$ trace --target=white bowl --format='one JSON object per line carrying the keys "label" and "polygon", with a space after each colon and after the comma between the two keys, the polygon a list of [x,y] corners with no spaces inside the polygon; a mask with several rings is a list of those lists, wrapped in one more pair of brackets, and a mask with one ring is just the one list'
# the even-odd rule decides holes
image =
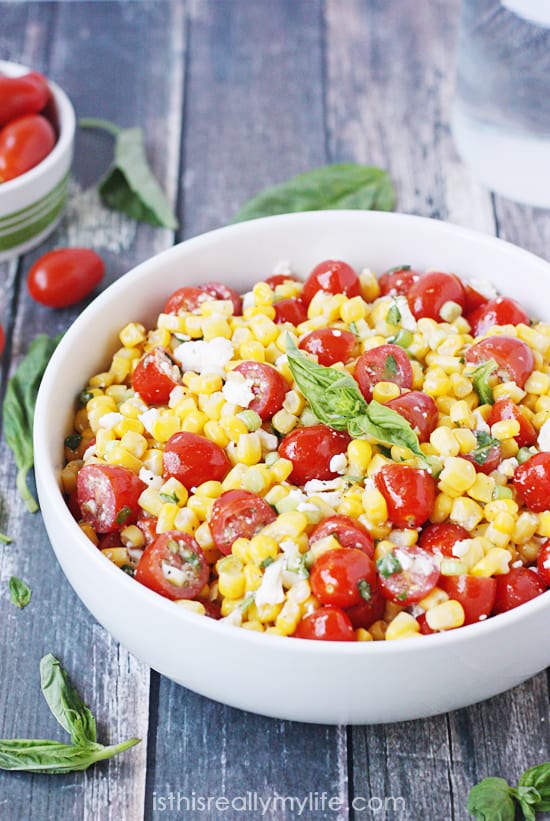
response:
{"label": "white bowl", "polygon": [[[47,81],[52,93],[53,101],[47,109],[58,128],[58,139],[52,151],[36,166],[13,180],[0,184],[0,262],[13,258],[30,250],[51,234],[59,222],[65,205],[68,179],[72,161],[75,129],[75,114],[71,103],[64,91],[55,83]],[[31,69],[16,63],[0,61],[0,75],[15,77],[28,73]]]}
{"label": "white bowl", "polygon": [[117,344],[117,333],[130,319],[153,323],[168,294],[180,286],[216,278],[242,290],[269,273],[280,259],[289,259],[297,273],[305,276],[317,262],[329,257],[344,259],[357,269],[367,266],[378,272],[395,265],[409,263],[420,270],[433,267],[491,281],[504,293],[517,298],[534,314],[550,319],[550,265],[542,259],[503,241],[445,223],[406,215],[353,211],[336,211],[286,215],[238,224],[188,240],[139,265],[97,297],[66,333],[52,358],[41,385],[35,416],[35,466],[41,509],[51,542],[70,584],[98,621],[135,655],[166,676],[202,694],[233,706],[274,717],[321,723],[375,723],[417,718],[462,707],[499,693],[536,674],[550,663],[550,591],[514,610],[474,625],[412,641],[357,643],[308,641],[254,633],[179,610],[174,604],[133,580],[110,563],[82,533],[67,509],[58,486],[63,459],[63,439],[71,429],[75,398],[91,375],[105,368]]}

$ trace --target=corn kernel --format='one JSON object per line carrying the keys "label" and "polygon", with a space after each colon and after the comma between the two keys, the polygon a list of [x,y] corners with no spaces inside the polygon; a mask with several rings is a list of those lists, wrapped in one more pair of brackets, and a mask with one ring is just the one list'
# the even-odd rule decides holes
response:
{"label": "corn kernel", "polygon": [[502,575],[508,573],[511,556],[509,551],[500,547],[495,547],[490,549],[480,561],[469,570],[470,574],[474,576],[485,577],[489,577],[495,575]]}
{"label": "corn kernel", "polygon": [[459,444],[452,431],[446,427],[438,427],[430,434],[430,442],[435,449],[437,454],[446,457],[456,457],[458,454],[460,449]]}
{"label": "corn kernel", "polygon": [[530,540],[533,537],[537,530],[538,522],[538,518],[536,514],[528,512],[524,512],[516,519],[514,530],[512,534],[512,540],[515,544],[520,545],[524,544]]}
{"label": "corn kernel", "polygon": [[491,427],[491,435],[500,441],[512,438],[518,435],[520,431],[520,425],[517,419],[504,419],[495,423]]}
{"label": "corn kernel", "polygon": [[123,567],[130,564],[130,556],[126,547],[116,547],[105,548],[101,550],[102,554],[117,566],[119,567]]}
{"label": "corn kernel", "polygon": [[139,459],[143,459],[148,447],[146,438],[139,433],[132,431],[128,431],[122,436],[120,444],[123,447]]}
{"label": "corn kernel", "polygon": [[346,323],[357,322],[362,319],[365,319],[367,315],[367,307],[362,297],[358,296],[346,300],[340,307],[340,318]]}
{"label": "corn kernel", "polygon": [[156,527],[156,533],[164,533],[175,529],[175,520],[179,510],[178,506],[173,503],[168,503],[164,502],[159,512]]}
{"label": "corn kernel", "polygon": [[146,339],[146,331],[144,326],[139,323],[128,323],[120,332],[119,337],[122,344],[126,347],[134,347],[143,343]]}
{"label": "corn kernel", "polygon": [[142,466],[142,461],[120,445],[117,445],[105,453],[105,459],[108,464],[125,467],[137,474]]}
{"label": "corn kernel", "polygon": [[203,603],[195,600],[184,599],[180,599],[175,601],[175,603],[178,607],[180,609],[197,614],[202,616],[206,615],[206,609]]}
{"label": "corn kernel", "polygon": [[[388,626],[385,632],[385,640],[391,640],[402,639],[415,637],[420,635],[420,628],[416,619],[412,616],[404,611],[398,614]],[[371,625],[370,631],[372,634],[372,628],[375,625]]]}
{"label": "corn kernel", "polygon": [[463,625],[465,620],[465,614],[464,609],[461,603],[455,600],[449,600],[429,610],[426,615],[426,621],[430,629],[437,631],[447,630],[457,628]]}
{"label": "corn kernel", "polygon": [[287,599],[276,619],[275,624],[276,628],[280,631],[282,635],[291,635],[295,630],[301,618],[301,610],[298,604]]}
{"label": "corn kernel", "polygon": [[474,466],[466,460],[459,457],[448,456],[445,460],[445,465],[439,477],[439,489],[451,496],[459,496],[473,486],[476,479],[476,472]]}
{"label": "corn kernel", "polygon": [[445,521],[449,516],[452,508],[453,500],[447,493],[439,493],[436,497],[432,513],[429,520],[434,523],[439,523]]}
{"label": "corn kernel", "polygon": [[293,469],[293,464],[289,459],[280,458],[271,465],[269,469],[274,482],[282,482],[288,479]]}
{"label": "corn kernel", "polygon": [[242,562],[234,556],[229,555],[219,560],[216,566],[218,573],[218,588],[221,595],[231,599],[238,599],[244,596],[246,587],[245,579]]}
{"label": "corn kernel", "polygon": [[211,531],[208,523],[204,520],[197,528],[194,535],[195,538],[200,547],[204,550],[208,550],[214,547],[214,543]]}
{"label": "corn kernel", "polygon": [[367,629],[359,628],[355,630],[356,641],[372,641],[373,637],[372,636]]}
{"label": "corn kernel", "polygon": [[92,525],[86,522],[80,522],[79,525],[80,529],[89,540],[92,541],[95,546],[98,546],[99,542],[99,539]]}
{"label": "corn kernel", "polygon": [[128,548],[141,548],[145,546],[145,537],[142,530],[135,525],[130,525],[123,528],[120,532],[120,536],[122,545]]}
{"label": "corn kernel", "polygon": [[147,487],[142,492],[138,500],[139,505],[144,511],[152,516],[158,516],[164,504],[161,498],[158,490],[152,487]]}
{"label": "corn kernel", "polygon": [[372,448],[369,442],[359,439],[354,439],[348,444],[347,451],[347,457],[351,472],[363,474],[368,468],[372,455]]}
{"label": "corn kernel", "polygon": [[178,509],[174,522],[174,528],[193,536],[200,523],[200,522],[196,514],[191,510],[187,508]]}
{"label": "corn kernel", "polygon": [[301,414],[305,406],[305,399],[301,393],[295,390],[291,390],[286,393],[283,403],[283,409],[287,411],[290,414],[297,416]]}
{"label": "corn kernel", "polygon": [[143,466],[155,475],[160,476],[163,472],[163,452],[157,448],[150,448],[145,453],[143,459]]}
{"label": "corn kernel", "polygon": [[271,421],[274,429],[280,433],[284,434],[288,433],[294,429],[298,422],[298,417],[290,413],[283,408],[274,414]]}
{"label": "corn kernel", "polygon": [[423,610],[428,611],[449,600],[449,596],[445,591],[438,587],[435,587],[422,599],[417,603]]}
{"label": "corn kernel", "polygon": [[381,524],[387,521],[388,517],[388,512],[386,500],[382,493],[376,488],[367,488],[362,495],[362,502],[365,514],[369,521],[375,524]]}
{"label": "corn kernel", "polygon": [[382,381],[375,384],[373,390],[373,399],[383,404],[399,396],[401,391],[398,385],[389,381]]}
{"label": "corn kernel", "polygon": [[213,498],[197,495],[192,495],[187,502],[187,507],[197,516],[200,521],[206,520],[210,515],[214,502]]}

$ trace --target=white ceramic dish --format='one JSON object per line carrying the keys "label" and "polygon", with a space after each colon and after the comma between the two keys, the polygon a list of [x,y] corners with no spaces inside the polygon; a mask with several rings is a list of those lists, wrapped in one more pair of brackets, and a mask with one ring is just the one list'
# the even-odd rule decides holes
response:
{"label": "white ceramic dish", "polygon": [[[72,161],[75,129],[75,114],[71,103],[64,91],[50,80],[49,85],[53,95],[52,118],[58,121],[58,139],[50,154],[36,166],[13,180],[0,184],[0,262],[15,257],[32,249],[53,232],[61,217],[65,204],[68,178]],[[28,73],[31,69],[12,62],[0,61],[0,75],[15,77]]]}
{"label": "white ceramic dish", "polygon": [[534,314],[550,320],[550,263],[505,242],[444,223],[411,216],[371,212],[337,211],[286,215],[231,226],[191,239],[141,264],[110,287],[86,309],[64,336],[44,376],[36,407],[35,426],[35,464],[40,503],[48,534],[65,574],[80,598],[102,625],[133,653],[158,671],[193,690],[236,707],[280,718],[326,723],[374,723],[417,718],[465,706],[505,690],[534,675],[550,663],[550,592],[512,611],[468,627],[411,641],[364,643],[324,643],[257,634],[179,610],[174,604],[135,582],[109,562],[81,532],[68,511],[59,488],[64,436],[70,431],[75,398],[90,375],[105,368],[115,347],[119,329],[130,320],[153,322],[167,295],[179,286],[216,278],[242,290],[271,271],[278,260],[289,259],[297,272],[305,276],[317,262],[327,258],[342,258],[358,269],[367,266],[378,272],[396,264],[409,263],[420,269],[432,267],[493,281],[502,292],[517,298]]}

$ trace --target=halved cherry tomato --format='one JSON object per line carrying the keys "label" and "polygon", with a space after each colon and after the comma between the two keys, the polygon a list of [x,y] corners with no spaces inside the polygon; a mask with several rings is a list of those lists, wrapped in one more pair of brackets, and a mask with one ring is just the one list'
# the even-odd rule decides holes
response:
{"label": "halved cherry tomato", "polygon": [[516,468],[513,480],[513,486],[521,502],[535,513],[542,512],[550,509],[550,452],[542,452],[534,455]]}
{"label": "halved cherry tomato", "polygon": [[247,361],[240,363],[234,370],[240,373],[248,380],[252,382],[251,389],[255,397],[249,405],[249,409],[255,411],[264,420],[269,419],[282,408],[285,397],[290,388],[284,377],[271,365],[254,361]]}
{"label": "halved cherry tomato", "polygon": [[105,464],[91,464],[82,466],[77,477],[77,501],[80,508],[83,520],[91,524],[97,533],[101,534],[122,529],[135,521],[140,510],[138,502],[139,497],[146,487],[145,483],[132,471],[125,467]]}
{"label": "halved cherry tomato", "polygon": [[490,615],[495,603],[497,584],[494,577],[477,577],[468,575],[446,576],[442,575],[437,583],[452,599],[461,603],[464,610],[465,616],[464,624],[471,624],[482,621]]}
{"label": "halved cherry tomato", "polygon": [[37,114],[44,109],[50,97],[50,90],[46,78],[37,72],[31,72],[19,77],[0,76],[0,126],[24,115]]}
{"label": "halved cherry tomato", "polygon": [[371,557],[374,555],[374,542],[372,537],[368,531],[361,522],[346,515],[338,514],[326,518],[316,525],[309,537],[310,544],[330,536],[334,536],[343,548],[353,548],[361,550]]}
{"label": "halved cherry tomato", "polygon": [[243,306],[242,297],[231,287],[216,281],[209,281],[198,286],[198,289],[207,293],[215,300],[230,300],[233,304],[233,315],[235,316],[242,315]]}
{"label": "halved cherry tomato", "polygon": [[539,575],[545,584],[550,587],[550,539],[546,539],[541,546],[537,560],[537,568]]}
{"label": "halved cherry tomato", "polygon": [[346,452],[350,437],[347,433],[337,431],[330,427],[322,424],[298,428],[286,435],[279,447],[279,456],[288,459],[293,463],[293,470],[288,480],[295,485],[302,485],[313,479],[325,480],[336,478],[339,474],[330,469],[330,462],[332,457]]}
{"label": "halved cherry tomato", "polygon": [[245,538],[250,539],[269,523],[275,520],[277,515],[274,510],[263,498],[252,492],[244,490],[228,490],[221,494],[214,503],[210,516],[210,526],[215,546],[225,555],[231,553],[232,544],[238,538]]}
{"label": "halved cherry tomato", "polygon": [[536,443],[537,439],[537,432],[531,423],[512,400],[508,398],[503,398],[496,401],[492,408],[486,423],[491,426],[497,422],[503,420],[515,419],[520,424],[520,430],[518,435],[514,437],[519,447],[528,447]]}
{"label": "halved cherry tomato", "polygon": [[212,296],[205,291],[197,287],[183,286],[172,293],[165,304],[163,312],[166,313],[193,312],[199,312],[201,302],[212,300]]}
{"label": "halved cherry tomato", "polygon": [[156,538],[157,534],[156,532],[157,518],[147,514],[142,510],[141,510],[136,521],[136,525],[142,532],[144,536],[146,545],[151,543]]}
{"label": "halved cherry tomato", "polygon": [[5,346],[5,334],[4,329],[2,324],[0,324],[0,356],[1,356],[4,350]]}
{"label": "halved cherry tomato", "polygon": [[77,493],[76,487],[69,495],[67,501],[67,505],[72,516],[78,523],[82,518],[82,513],[79,506],[78,502]]}
{"label": "halved cherry tomato", "polygon": [[155,405],[168,403],[171,391],[182,382],[182,375],[179,368],[172,359],[168,350],[160,346],[154,348],[145,354],[138,363],[131,377],[132,389],[136,391],[147,404]]}
{"label": "halved cherry tomato", "polygon": [[377,567],[379,575],[379,586],[384,596],[394,602],[405,606],[420,601],[437,585],[440,574],[438,560],[432,553],[415,546],[397,547],[377,561]]}
{"label": "halved cherry tomato", "polygon": [[104,276],[105,266],[101,257],[93,249],[75,247],[73,248],[61,248],[50,251],[40,257],[30,268],[27,280],[28,291],[34,300],[49,307],[58,308],[69,306],[81,301],[100,283]]}
{"label": "halved cherry tomato", "polygon": [[30,170],[43,160],[52,150],[56,141],[55,132],[50,122],[40,114],[28,114],[11,121],[0,130],[0,182],[6,182],[15,178]]}
{"label": "halved cherry tomato", "polygon": [[348,616],[354,629],[363,628],[368,630],[374,622],[383,618],[386,601],[379,588],[372,591],[371,599],[368,601],[363,600],[362,602],[346,610]]}
{"label": "halved cherry tomato", "polygon": [[364,551],[353,548],[335,548],[322,553],[315,561],[310,573],[310,582],[313,593],[322,605],[333,605],[344,609],[360,604],[362,600],[370,601],[373,591],[377,585],[376,567],[373,561]]}
{"label": "halved cherry tomato", "polygon": [[421,526],[430,516],[433,510],[436,488],[434,479],[427,471],[406,465],[396,464],[388,464],[381,468],[374,476],[375,484],[386,500],[389,519],[397,528],[415,528]]}
{"label": "halved cherry tomato", "polygon": [[173,477],[177,479],[188,489],[208,481],[222,481],[231,468],[231,463],[225,451],[217,444],[203,436],[188,432],[175,433],[167,442],[163,454],[164,473],[166,477]]}
{"label": "halved cherry tomato", "polygon": [[296,276],[292,274],[273,274],[264,280],[269,286],[273,291],[279,285],[283,284],[288,281],[300,282],[301,280]]}
{"label": "halved cherry tomato", "polygon": [[[502,451],[500,442],[497,440],[485,435],[484,431],[475,431],[476,438],[478,439],[478,446],[472,451],[466,454],[461,454],[461,456],[472,464],[477,472],[488,475],[497,469],[502,459]],[[482,442],[488,438],[489,444],[484,446]]]}
{"label": "halved cherry tomato", "polygon": [[437,425],[439,417],[439,412],[434,399],[427,394],[421,391],[412,391],[399,395],[385,404],[403,416],[417,434],[420,442],[428,442],[430,435]]}
{"label": "halved cherry tomato", "polygon": [[300,340],[299,348],[317,356],[318,363],[324,366],[331,366],[337,362],[346,362],[351,356],[357,341],[356,335],[348,331],[329,328],[323,328],[309,333]]}
{"label": "halved cherry tomato", "polygon": [[192,599],[200,592],[208,580],[209,574],[209,567],[203,552],[193,537],[185,532],[173,530],[160,534],[145,549],[136,568],[135,577],[137,581],[171,600]]}
{"label": "halved cherry tomato", "polygon": [[540,595],[545,592],[546,586],[536,571],[531,570],[525,567],[511,569],[508,573],[494,577],[496,581],[496,596],[493,611],[493,615],[508,611]]}
{"label": "halved cherry tomato", "polygon": [[121,547],[122,545],[120,533],[115,531],[109,533],[103,534],[99,539],[98,545],[98,549],[102,550],[115,547]]}
{"label": "halved cherry tomato", "polygon": [[310,273],[304,285],[302,296],[304,302],[307,306],[318,291],[324,291],[333,294],[343,293],[349,297],[360,296],[360,285],[359,278],[354,270],[347,263],[336,260],[325,260],[317,265]]}
{"label": "halved cherry tomato", "polygon": [[499,335],[485,338],[471,346],[465,354],[466,362],[473,364],[483,364],[492,359],[497,363],[500,374],[507,380],[515,381],[518,386],[523,388],[527,379],[534,369],[535,365],[533,353],[527,344],[521,340],[514,337],[503,336]]}
{"label": "halved cherry tomato", "polygon": [[469,532],[464,528],[459,525],[448,522],[427,524],[421,532],[419,540],[419,546],[424,549],[437,556],[444,557],[456,557],[452,550],[457,542],[471,538]]}
{"label": "halved cherry tomato", "polygon": [[358,358],[353,374],[359,385],[360,389],[367,401],[371,401],[374,387],[379,381],[391,382],[403,389],[411,389],[413,380],[413,374],[410,361],[405,351],[400,346],[393,344],[384,344],[366,351]]}
{"label": "halved cherry tomato", "polygon": [[442,321],[441,310],[446,303],[451,301],[457,303],[463,309],[466,297],[464,287],[458,277],[452,274],[434,271],[425,274],[412,284],[408,292],[408,299],[411,311],[417,320],[424,317],[433,319],[439,322]]}
{"label": "halved cherry tomato", "polygon": [[355,641],[356,637],[349,617],[341,609],[334,607],[320,607],[300,621],[293,635],[296,638],[330,641]]}
{"label": "halved cherry tomato", "polygon": [[307,309],[301,298],[285,298],[274,303],[275,317],[274,321],[278,324],[289,322],[296,326],[307,320]]}
{"label": "halved cherry tomato", "polygon": [[530,324],[530,319],[528,315],[516,301],[507,297],[498,297],[485,303],[467,315],[466,318],[470,325],[472,330],[472,334],[474,337],[485,335],[491,327],[501,325],[517,325],[521,323],[528,325]]}
{"label": "halved cherry tomato", "polygon": [[463,284],[465,291],[465,299],[464,314],[467,316],[481,306],[489,302],[489,299],[468,283],[464,281]]}
{"label": "halved cherry tomato", "polygon": [[380,296],[390,296],[407,295],[413,283],[417,281],[420,277],[420,273],[410,268],[410,266],[400,266],[402,267],[392,268],[381,275],[379,279]]}

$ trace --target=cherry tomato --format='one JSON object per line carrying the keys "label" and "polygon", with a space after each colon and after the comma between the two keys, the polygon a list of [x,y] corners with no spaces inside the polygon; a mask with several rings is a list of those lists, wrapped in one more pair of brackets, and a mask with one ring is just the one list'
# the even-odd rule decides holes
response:
{"label": "cherry tomato", "polygon": [[288,281],[300,282],[301,280],[293,274],[273,274],[264,280],[268,285],[274,291],[277,286],[283,284]]}
{"label": "cherry tomato", "polygon": [[159,346],[146,353],[138,363],[131,377],[132,389],[137,392],[146,403],[155,405],[168,403],[171,391],[177,386],[181,384],[182,376],[179,368],[172,359],[168,350]]}
{"label": "cherry tomato", "polygon": [[496,361],[499,370],[498,373],[506,380],[515,381],[518,386],[523,388],[527,379],[534,369],[535,365],[532,351],[526,343],[514,337],[502,336],[492,336],[484,339],[472,345],[465,354],[466,362],[473,364],[483,364],[492,359]]}
{"label": "cherry tomato", "polygon": [[353,374],[359,385],[361,391],[367,401],[371,401],[374,387],[380,381],[392,382],[403,389],[411,389],[413,380],[413,374],[410,361],[403,348],[394,344],[384,344],[366,351],[358,358]]}
{"label": "cherry tomato", "polygon": [[142,532],[144,536],[146,545],[152,542],[156,538],[157,534],[156,532],[157,518],[153,516],[146,514],[141,510],[136,521],[136,525]]}
{"label": "cherry tomato", "polygon": [[275,302],[273,306],[275,310],[275,323],[280,324],[285,322],[289,322],[296,326],[307,320],[307,309],[301,298],[286,298]]}
{"label": "cherry tomato", "polygon": [[178,289],[170,295],[163,309],[163,313],[199,312],[201,302],[212,300],[212,295],[197,287],[185,286]]}
{"label": "cherry tomato", "polygon": [[530,324],[530,319],[527,313],[523,309],[515,300],[505,297],[499,297],[488,301],[467,315],[466,318],[470,325],[472,330],[472,334],[474,337],[485,335],[491,327],[501,325],[517,325],[521,323],[528,325]]}
{"label": "cherry tomato", "polygon": [[407,295],[413,283],[417,281],[420,277],[420,273],[411,269],[408,265],[390,269],[381,275],[379,279],[380,296],[390,296]]}
{"label": "cherry tomato", "polygon": [[330,469],[330,461],[334,456],[345,453],[350,439],[349,434],[334,429],[322,424],[318,424],[296,429],[287,435],[282,441],[279,447],[279,455],[283,458],[289,459],[293,464],[293,470],[289,477],[288,481],[296,485],[303,485],[312,479],[325,480],[336,478],[339,474]]}
{"label": "cherry tomato", "polygon": [[371,557],[374,555],[374,543],[371,535],[361,522],[346,515],[338,514],[324,519],[316,526],[310,535],[309,540],[310,544],[330,536],[334,536],[343,548],[353,548],[361,550]]}
{"label": "cherry tomato", "polygon": [[37,114],[45,107],[50,97],[50,90],[46,78],[37,72],[31,72],[19,77],[0,76],[0,126],[24,115]]}
{"label": "cherry tomato", "polygon": [[537,560],[537,568],[539,575],[545,584],[550,587],[550,539],[548,539],[542,544]]}
{"label": "cherry tomato", "polygon": [[396,464],[388,464],[381,468],[375,475],[375,483],[387,502],[389,519],[397,528],[415,528],[421,526],[431,515],[435,500],[435,481],[427,471],[406,465]]}
{"label": "cherry tomato", "polygon": [[302,296],[304,302],[307,306],[318,291],[324,291],[333,294],[343,293],[350,297],[359,296],[361,292],[359,278],[354,270],[345,262],[334,260],[327,260],[318,264],[311,272],[304,285]]}
{"label": "cherry tomato", "polygon": [[2,324],[0,324],[0,356],[1,356],[4,350],[5,346],[5,334],[4,329]]}
{"label": "cherry tomato", "polygon": [[387,402],[386,405],[394,410],[403,416],[417,434],[420,442],[425,442],[429,441],[430,435],[437,425],[439,417],[438,409],[435,401],[432,397],[425,393],[420,391],[410,391]]}
{"label": "cherry tomato", "polygon": [[494,607],[497,585],[495,577],[477,577],[468,575],[446,576],[442,575],[437,584],[448,594],[450,598],[459,602],[463,607],[465,615],[464,624],[471,624],[482,621],[490,615]]}
{"label": "cherry tomato", "polygon": [[132,471],[124,467],[104,464],[90,464],[82,466],[77,477],[77,501],[80,508],[83,520],[87,522],[100,534],[122,529],[135,521],[140,510],[138,502],[139,497],[146,487],[145,483]]}
{"label": "cherry tomato", "polygon": [[188,489],[208,481],[222,481],[231,468],[231,463],[225,451],[220,446],[203,436],[188,432],[175,433],[167,442],[163,453],[164,477],[175,477]]}
{"label": "cherry tomato", "polygon": [[255,411],[264,420],[269,419],[282,408],[285,397],[290,388],[284,377],[271,365],[254,361],[244,361],[234,369],[252,382],[251,389],[255,397],[249,405],[249,409]]}
{"label": "cherry tomato", "polygon": [[426,525],[423,529],[419,539],[419,546],[436,556],[457,558],[452,550],[457,542],[471,538],[469,532],[464,528],[456,524],[448,522],[430,524]]}
{"label": "cherry tomato", "polygon": [[550,509],[550,452],[542,452],[534,455],[516,468],[513,480],[514,489],[522,503],[531,510],[536,513],[545,511]]}
{"label": "cherry tomato", "polygon": [[102,550],[115,547],[122,547],[121,537],[119,532],[113,531],[114,532],[107,533],[101,536],[98,543],[98,549]]}
{"label": "cherry tomato", "polygon": [[544,593],[546,589],[545,584],[535,571],[523,567],[519,568],[513,568],[506,574],[496,576],[496,597],[493,611],[494,615],[508,611]]}
{"label": "cherry tomato", "polygon": [[462,309],[465,304],[465,292],[464,287],[458,277],[452,274],[434,271],[425,274],[412,284],[408,292],[408,299],[411,310],[416,319],[427,317],[438,321],[442,321],[441,310],[446,303],[450,301],[457,303]]}
{"label": "cherry tomato", "polygon": [[210,281],[198,286],[198,289],[207,293],[215,300],[230,300],[233,304],[233,315],[235,316],[242,315],[243,306],[242,297],[232,288],[222,283],[215,281]]}
{"label": "cherry tomato", "polygon": [[210,517],[210,525],[213,539],[216,547],[225,555],[230,554],[233,542],[238,538],[245,538],[250,539],[268,524],[276,519],[277,515],[271,506],[262,498],[256,494],[245,490],[228,490],[221,494],[214,503]]}
{"label": "cherry tomato", "polygon": [[89,248],[61,248],[50,251],[39,258],[30,268],[27,280],[28,291],[34,300],[49,307],[58,308],[69,306],[81,301],[101,282],[105,272],[104,262],[96,252]]}
{"label": "cherry tomato", "polygon": [[376,568],[373,560],[362,551],[355,548],[335,548],[322,553],[315,561],[310,573],[310,582],[313,593],[322,605],[333,605],[344,609],[360,604],[362,600],[370,601],[373,591],[377,585]]}
{"label": "cherry tomato", "polygon": [[193,537],[185,532],[175,530],[160,534],[145,549],[136,568],[135,579],[142,584],[171,600],[192,599],[202,590],[209,577],[209,567],[203,552]]}
{"label": "cherry tomato", "polygon": [[407,547],[397,547],[377,561],[380,588],[384,596],[394,602],[405,606],[419,601],[423,598],[437,585],[440,573],[438,560],[433,554],[419,547],[411,546]]}
{"label": "cherry tomato", "polygon": [[220,620],[222,616],[221,611],[221,606],[219,602],[201,598],[200,596],[195,599],[204,605],[205,611],[206,611],[204,615],[209,618],[216,620]]}
{"label": "cherry tomato", "polygon": [[348,331],[329,328],[323,328],[309,333],[300,340],[299,348],[317,356],[318,363],[324,366],[331,366],[337,362],[346,362],[351,356],[357,341],[356,336],[352,333]]}
{"label": "cherry tomato", "polygon": [[513,419],[517,420],[520,426],[519,434],[514,438],[519,447],[529,447],[537,442],[537,432],[531,423],[511,399],[507,398],[503,398],[496,401],[492,408],[486,423],[491,426],[497,422],[503,420]]}
{"label": "cherry tomato", "polygon": [[[502,451],[500,442],[493,440],[489,447],[480,445],[475,449],[469,453],[460,455],[472,464],[477,472],[487,475],[497,469],[502,459]],[[479,431],[476,435],[480,436]]]}
{"label": "cherry tomato", "polygon": [[481,306],[489,302],[489,299],[482,294],[468,283],[463,281],[463,285],[465,290],[465,299],[464,314],[467,316]]}
{"label": "cherry tomato", "polygon": [[354,629],[362,628],[367,629],[375,622],[383,618],[385,608],[386,600],[378,588],[372,591],[372,595],[369,601],[364,600],[359,604],[347,609],[346,612],[351,622]]}
{"label": "cherry tomato", "polygon": [[355,641],[356,637],[350,620],[346,613],[335,607],[320,607],[300,621],[293,635],[296,638],[330,641]]}
{"label": "cherry tomato", "polygon": [[78,501],[77,492],[76,487],[69,495],[67,501],[67,505],[72,516],[77,522],[82,520],[82,513],[79,506]]}
{"label": "cherry tomato", "polygon": [[30,170],[43,160],[52,150],[56,141],[55,132],[50,122],[43,116],[36,114],[31,114],[23,116],[11,121],[0,130],[0,183],[9,181]]}

